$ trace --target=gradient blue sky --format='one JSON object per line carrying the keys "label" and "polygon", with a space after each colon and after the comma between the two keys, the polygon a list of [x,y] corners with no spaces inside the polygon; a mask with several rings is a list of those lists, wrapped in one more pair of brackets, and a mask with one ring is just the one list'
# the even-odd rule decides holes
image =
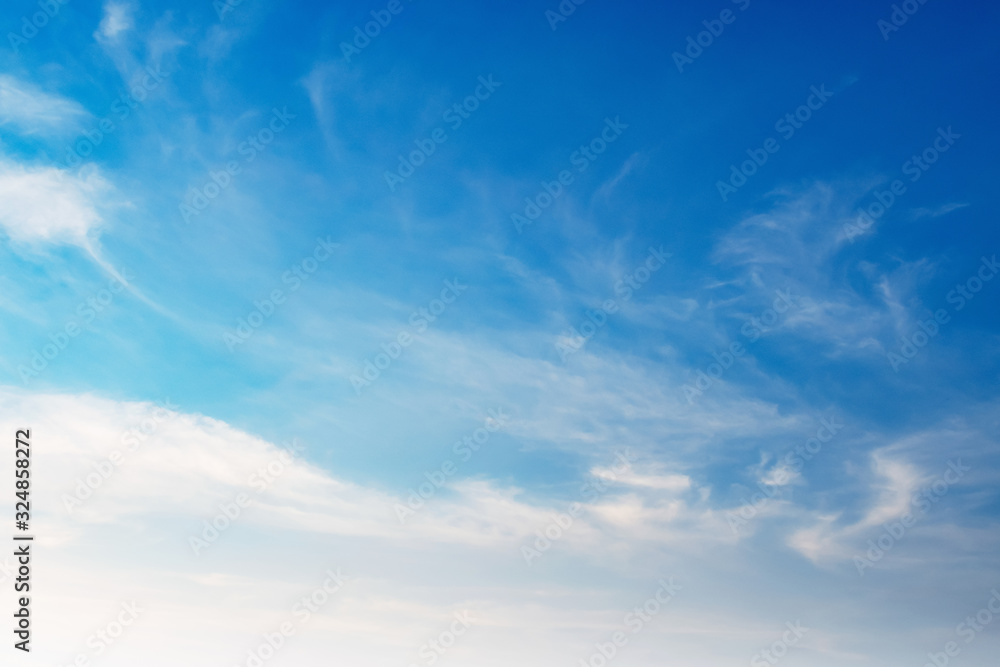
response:
{"label": "gradient blue sky", "polygon": [[[998,586],[998,280],[969,298],[948,297],[999,252],[996,119],[999,8],[984,2],[927,2],[886,40],[877,22],[891,19],[892,3],[585,2],[553,30],[546,15],[558,2],[516,2],[497,7],[409,0],[368,46],[346,59],[341,45],[387,4],[242,1],[219,16],[211,3],[72,2],[30,38],[0,43],[0,364],[5,426],[29,425],[57,445],[39,459],[39,533],[53,553],[52,637],[38,656],[68,664],[103,618],[71,611],[146,596],[151,621],[107,652],[107,664],[237,664],[282,611],[337,566],[354,578],[347,597],[267,664],[313,665],[338,650],[355,665],[422,664],[418,648],[462,608],[479,620],[441,664],[580,664],[621,625],[621,617],[671,576],[685,589],[615,660],[621,664],[746,665],[797,619],[811,630],[782,660],[789,665],[923,665]],[[186,539],[232,495],[250,488],[241,474],[294,438],[306,448],[289,473],[205,554],[194,556]],[[60,499],[166,398],[176,412],[79,512],[69,513]],[[854,559],[959,459],[970,468],[863,577]],[[536,562],[527,565],[519,550],[572,502],[583,503],[577,523]],[[412,520],[400,525],[395,508],[448,459],[458,468]],[[519,233],[511,219],[564,169],[574,176],[552,205]],[[384,176],[438,127],[448,138],[393,191]],[[718,184],[772,137],[780,147],[736,192],[720,198]],[[735,19],[680,73],[673,56],[725,9]],[[403,332],[414,341],[360,393],[350,380]],[[817,434],[824,418],[844,425],[813,459],[792,470],[785,454]],[[225,339],[277,288],[285,300],[247,340],[233,347]],[[477,453],[462,462],[452,444],[487,424],[492,409],[510,417]],[[992,665],[998,646],[995,625],[962,647],[962,665]],[[615,286],[645,263],[652,247],[671,255],[627,301]],[[573,153],[602,133],[608,118],[628,126],[581,172]],[[832,94],[790,138],[774,125],[822,88]],[[500,84],[458,128],[443,114],[480,87],[480,76]],[[592,312],[613,298],[616,312],[573,354],[560,354]],[[687,390],[734,341],[746,351],[699,395]],[[447,280],[469,286],[425,329],[413,315],[440,296]],[[197,216],[180,209],[229,165],[237,172]],[[942,308],[946,321],[906,364],[891,359]],[[862,230],[856,218],[898,179],[904,188],[883,216]],[[18,0],[5,7],[2,31],[16,35],[39,6]],[[627,449],[634,462],[599,494],[584,497],[581,486],[610,476],[616,453]],[[951,131],[950,147],[914,181],[911,160]],[[733,531],[732,516],[762,487],[772,496],[747,524]],[[129,284],[91,319],[86,301],[123,276]],[[320,238],[329,256],[298,285],[288,272],[312,256]],[[36,358],[69,322],[81,328],[52,359]],[[759,335],[754,332],[781,290],[794,302]],[[259,151],[243,143],[271,124],[277,109],[286,120]],[[175,619],[186,615],[227,622],[189,635]],[[114,125],[95,147],[87,142],[104,118]]]}

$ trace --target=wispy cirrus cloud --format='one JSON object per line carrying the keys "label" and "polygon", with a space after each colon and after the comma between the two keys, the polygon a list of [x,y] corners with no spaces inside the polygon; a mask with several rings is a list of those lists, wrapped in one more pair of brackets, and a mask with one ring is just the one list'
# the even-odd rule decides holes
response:
{"label": "wispy cirrus cloud", "polygon": [[91,115],[78,102],[62,96],[44,91],[39,86],[3,73],[0,77],[0,127],[9,126],[24,135],[58,136],[76,132]]}
{"label": "wispy cirrus cloud", "polygon": [[935,218],[940,217],[969,206],[968,203],[953,202],[933,208],[929,208],[923,207],[915,209],[912,214],[912,219]]}

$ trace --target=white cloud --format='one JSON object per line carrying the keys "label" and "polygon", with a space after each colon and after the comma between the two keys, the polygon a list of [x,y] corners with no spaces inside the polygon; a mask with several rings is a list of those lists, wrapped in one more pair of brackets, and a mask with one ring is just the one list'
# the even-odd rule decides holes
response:
{"label": "white cloud", "polygon": [[880,452],[875,452],[872,456],[874,470],[883,481],[878,486],[878,500],[868,511],[863,519],[857,524],[857,528],[868,528],[901,516],[909,509],[911,496],[918,486],[922,477],[919,471],[912,465],[905,461],[893,459]]}
{"label": "white cloud", "polygon": [[[846,182],[828,183],[818,182],[803,190],[778,192],[779,199],[769,211],[746,218],[723,236],[715,251],[716,260],[742,269],[744,283],[751,283],[764,290],[787,289],[798,301],[777,326],[825,346],[828,357],[881,355],[886,341],[893,341],[913,324],[907,307],[920,284],[932,275],[933,263],[923,259],[880,266],[864,261],[844,265],[846,242],[842,234],[843,225],[852,219],[855,204],[865,192],[866,184]],[[869,290],[859,289],[857,284],[868,282]]]}
{"label": "white cloud", "polygon": [[872,452],[871,459],[873,477],[869,483],[869,490],[874,500],[860,518],[849,524],[840,523],[841,514],[837,513],[821,513],[813,517],[813,525],[797,530],[789,537],[788,544],[814,562],[848,559],[858,554],[859,545],[863,543],[862,537],[878,530],[883,523],[900,519],[906,513],[916,514],[911,502],[912,497],[926,477],[911,463],[892,453],[892,448],[888,447]]}
{"label": "white cloud", "polygon": [[45,92],[36,86],[7,75],[0,75],[0,125],[14,125],[21,134],[29,135],[40,134],[46,135],[71,133],[78,130],[83,120],[90,115],[80,104],[72,100]]}
{"label": "white cloud", "polygon": [[801,477],[799,473],[791,466],[782,463],[774,466],[765,475],[760,478],[759,483],[765,485],[775,487],[785,486],[796,483]]}
{"label": "white cloud", "polygon": [[[705,506],[707,495],[686,475],[635,465],[636,471],[609,481],[605,470],[595,469],[591,478],[608,481],[610,490],[585,505],[575,524],[529,569],[517,549],[566,508],[527,502],[520,491],[482,480],[458,481],[401,527],[392,510],[394,494],[346,481],[299,458],[287,463],[265,490],[258,492],[249,477],[280,460],[280,448],[220,421],[195,414],[158,412],[152,404],[116,402],[85,395],[32,395],[0,387],[0,431],[32,427],[33,519],[40,559],[34,603],[47,640],[36,647],[39,660],[66,665],[80,652],[94,658],[86,637],[114,619],[121,603],[135,600],[145,611],[102,660],[111,667],[236,664],[284,621],[297,623],[294,638],[268,664],[322,665],[332,644],[351,665],[411,664],[420,645],[447,629],[455,612],[468,611],[475,627],[447,656],[457,664],[498,665],[514,662],[532,667],[570,656],[588,657],[595,642],[619,628],[623,614],[652,595],[658,578],[684,573],[684,589],[643,639],[653,651],[632,655],[637,667],[652,666],[668,649],[697,667],[756,652],[772,633],[757,593],[738,590],[752,573],[742,565],[724,515]],[[877,465],[876,501],[865,524],[897,511],[913,484],[912,468],[887,454]],[[187,539],[241,492],[253,500],[200,556],[193,555]],[[292,606],[321,585],[327,570],[339,568],[351,579],[308,623],[299,623]],[[84,505],[69,513],[61,499],[100,467],[104,478]],[[829,643],[814,649],[818,654],[843,652],[844,620],[829,619]],[[133,427],[150,433],[133,452],[122,438]],[[773,583],[788,573],[752,570],[753,579]],[[106,458],[117,449],[124,457],[109,475]],[[812,539],[823,550],[826,537],[819,526]],[[798,604],[793,595],[783,595],[779,605]],[[849,592],[840,601],[863,605]]]}
{"label": "white cloud", "polygon": [[104,15],[98,29],[93,35],[99,40],[115,40],[119,34],[132,28],[133,24],[132,19],[132,9],[127,3],[107,2],[104,7]]}
{"label": "white cloud", "polygon": [[112,188],[94,167],[75,174],[52,167],[29,167],[0,156],[0,226],[12,240],[24,243],[47,242],[61,242],[87,246],[87,235],[100,227],[103,221],[99,210],[103,198]]}
{"label": "white cloud", "polygon": [[667,491],[675,493],[689,490],[692,485],[692,479],[686,475],[678,474],[641,474],[631,471],[624,473],[617,473],[611,468],[600,467],[592,469],[591,474],[601,479],[615,481],[624,485]]}
{"label": "white cloud", "polygon": [[[283,652],[282,659],[315,659],[324,653],[313,641],[337,636],[354,664],[409,663],[418,645],[447,628],[454,611],[470,610],[480,629],[456,655],[490,656],[509,633],[532,636],[542,657],[553,650],[551,629],[587,612],[578,608],[586,594],[575,590],[536,600],[538,583],[529,584],[529,593],[478,574],[485,563],[507,564],[528,578],[533,571],[522,562],[518,547],[551,521],[556,510],[519,500],[520,492],[480,480],[454,483],[454,497],[435,499],[402,527],[393,512],[394,495],[341,480],[299,458],[284,464],[267,488],[258,492],[250,477],[281,460],[281,449],[219,421],[198,415],[163,411],[148,403],[119,403],[90,396],[26,395],[21,391],[0,389],[0,429],[32,428],[34,495],[32,520],[45,561],[46,584],[35,597],[49,640],[38,656],[65,662],[75,651],[86,652],[85,637],[113,618],[120,601],[136,600],[145,613],[107,664],[135,664],[135,655],[143,655],[142,665],[172,665],[187,653],[186,664],[230,664],[291,615],[292,603],[321,583],[326,569],[342,566],[354,580],[332,604],[295,637],[300,647]],[[592,505],[558,544],[560,552],[596,555],[608,529],[645,541],[642,530],[678,519],[683,505],[650,505],[629,496]],[[211,545],[196,557],[188,540],[242,492],[252,500]],[[64,503],[88,476],[99,486],[71,512]],[[130,451],[127,432],[143,428],[149,435]],[[580,626],[578,644],[586,646],[587,629]],[[549,631],[527,629],[525,617]],[[122,457],[117,466],[107,463],[114,452]],[[491,664],[487,659],[469,658],[474,664]],[[452,578],[473,577],[464,585]],[[445,575],[447,584],[430,583]]]}
{"label": "white cloud", "polygon": [[[156,414],[152,405],[116,403],[95,398],[53,395],[22,399],[0,394],[6,414],[16,414],[30,422],[47,424],[45,456],[47,483],[59,491],[40,507],[48,516],[51,532],[71,541],[91,524],[149,521],[155,514],[187,517],[191,529],[199,527],[201,519],[217,512],[217,505],[245,492],[254,499],[253,512],[248,511],[245,523],[316,533],[406,541],[416,539],[479,547],[507,546],[514,554],[520,541],[532,535],[532,530],[549,522],[553,508],[522,501],[519,489],[501,488],[485,480],[459,480],[449,485],[453,497],[436,497],[402,525],[393,507],[404,498],[341,480],[299,459],[282,464],[274,482],[258,493],[251,477],[280,460],[282,449],[203,415],[177,414],[156,421],[155,437],[128,453],[124,437],[129,426],[139,426]],[[116,450],[127,459],[87,501],[67,509],[65,493],[71,497],[78,483]],[[624,475],[623,484],[673,494],[689,489],[691,481],[685,476]],[[584,506],[608,512],[608,499]],[[64,416],[57,427],[51,416],[57,412]]]}

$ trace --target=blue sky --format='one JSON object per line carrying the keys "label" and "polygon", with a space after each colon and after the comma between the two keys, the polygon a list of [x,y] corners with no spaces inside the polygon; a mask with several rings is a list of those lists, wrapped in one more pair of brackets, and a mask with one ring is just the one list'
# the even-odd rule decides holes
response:
{"label": "blue sky", "polygon": [[[149,613],[100,658],[108,664],[242,664],[301,598],[339,566],[352,580],[266,663],[316,665],[334,649],[357,665],[432,664],[421,647],[468,611],[474,627],[433,660],[446,664],[580,664],[622,627],[622,617],[672,579],[683,588],[610,659],[625,664],[752,664],[798,620],[810,630],[780,652],[787,665],[921,665],[955,639],[965,665],[987,665],[997,649],[996,626],[984,625],[967,643],[957,626],[988,603],[998,577],[997,292],[995,77],[999,9],[984,3],[891,4],[657,3],[562,3],[566,21],[552,21],[557,2],[517,2],[498,9],[425,1],[275,4],[246,0],[236,5],[113,2],[52,4],[39,29],[24,28],[41,6],[20,0],[6,8],[0,52],[0,360],[4,424],[38,432],[38,534],[52,555],[51,580],[39,593],[54,638],[35,657],[69,665],[122,603],[141,598]],[[74,490],[144,422],[153,430],[85,500]],[[253,501],[207,550],[192,547],[191,536],[243,492]],[[248,477],[294,441],[301,447],[260,494]],[[570,515],[572,523],[534,560],[536,533]],[[864,554],[889,530],[891,546],[877,562]],[[379,18],[385,23],[366,44],[354,31]],[[433,486],[418,509],[408,503],[423,482]],[[890,535],[904,515],[916,518],[900,537]],[[183,617],[200,619],[199,631],[184,632]]]}

